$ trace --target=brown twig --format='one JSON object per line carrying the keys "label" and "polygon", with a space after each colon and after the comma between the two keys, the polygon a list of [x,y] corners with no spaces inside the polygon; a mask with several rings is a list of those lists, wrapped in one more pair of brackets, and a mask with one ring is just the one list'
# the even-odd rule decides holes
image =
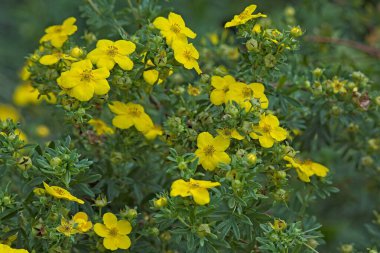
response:
{"label": "brown twig", "polygon": [[305,39],[312,42],[323,43],[327,43],[332,44],[341,45],[356,49],[367,54],[367,55],[380,59],[380,49],[363,44],[359,42],[354,41],[345,39],[333,38],[328,37],[312,36],[306,36]]}

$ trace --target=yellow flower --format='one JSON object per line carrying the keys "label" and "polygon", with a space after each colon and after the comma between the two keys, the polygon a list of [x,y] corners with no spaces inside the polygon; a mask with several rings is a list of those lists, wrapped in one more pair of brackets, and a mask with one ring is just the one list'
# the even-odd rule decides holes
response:
{"label": "yellow flower", "polygon": [[92,228],[92,222],[90,221],[88,221],[88,216],[86,213],[82,212],[78,212],[73,216],[72,221],[74,222],[76,230],[80,233],[84,233],[88,231]]}
{"label": "yellow flower", "polygon": [[283,128],[279,126],[279,121],[277,117],[273,115],[262,115],[258,126],[254,126],[253,128],[253,132],[250,133],[250,136],[254,139],[259,139],[260,145],[265,148],[269,148],[273,146],[273,144],[277,141],[281,141],[285,140],[288,134],[286,130]]}
{"label": "yellow flower", "polygon": [[29,67],[31,67],[33,63],[31,62],[33,61],[27,60],[25,64],[22,68],[19,74],[20,77],[22,81],[25,81],[29,79],[31,74],[29,70]]}
{"label": "yellow flower", "polygon": [[65,20],[62,25],[57,25],[51,26],[46,29],[45,30],[46,34],[40,39],[40,43],[50,41],[53,46],[57,48],[61,48],[68,38],[68,36],[74,34],[77,30],[77,26],[73,25],[76,21],[75,17],[70,17]]}
{"label": "yellow flower", "polygon": [[86,59],[78,62],[73,63],[70,70],[63,72],[57,80],[58,83],[61,88],[65,89],[68,95],[77,99],[81,101],[88,101],[95,95],[103,95],[107,94],[110,89],[107,79],[111,73],[105,68],[92,69],[93,66],[90,60]]}
{"label": "yellow flower", "polygon": [[200,95],[201,91],[200,88],[199,88],[195,86],[191,86],[193,85],[189,84],[187,90],[188,94],[192,96],[196,96]]}
{"label": "yellow flower", "polygon": [[71,56],[58,51],[56,51],[51,54],[42,56],[39,60],[39,62],[43,65],[52,65],[57,63],[58,61],[63,60],[74,61],[78,59],[71,57]]}
{"label": "yellow flower", "polygon": [[110,127],[103,121],[100,119],[90,119],[88,122],[94,129],[97,135],[110,135],[114,134],[114,130]]}
{"label": "yellow flower", "polygon": [[172,183],[171,189],[170,196],[173,197],[179,196],[184,197],[192,196],[196,204],[200,205],[204,205],[209,203],[210,201],[210,197],[209,193],[207,189],[212,188],[219,186],[220,186],[220,182],[214,182],[202,180],[197,180],[190,178],[190,182],[187,182],[182,179],[177,180]]}
{"label": "yellow flower", "polygon": [[163,197],[159,197],[161,198],[155,200],[154,203],[154,207],[159,208],[166,206],[168,201],[167,202],[167,198]]}
{"label": "yellow flower", "polygon": [[231,75],[227,75],[223,77],[217,76],[212,76],[211,80],[211,84],[215,89],[211,92],[210,96],[210,100],[212,104],[216,105],[220,105],[226,102],[226,95],[229,90],[230,85],[236,82],[234,76],[233,78]]}
{"label": "yellow flower", "polygon": [[291,35],[295,37],[299,37],[302,36],[303,33],[300,27],[298,26],[294,26],[296,27],[292,27],[290,31]]}
{"label": "yellow flower", "polygon": [[[143,77],[146,82],[151,85],[157,84],[161,84],[164,81],[161,77],[160,79],[160,74],[158,70],[154,69],[148,69],[143,72]],[[147,67],[150,68],[155,66],[153,62],[149,59],[146,64]],[[169,70],[168,76],[172,75],[174,71],[170,70]]]}
{"label": "yellow flower", "polygon": [[80,204],[84,204],[84,201],[72,195],[66,190],[60,187],[56,186],[50,186],[44,182],[43,183],[44,187],[47,193],[52,196],[56,198],[63,199],[76,202]]}
{"label": "yellow flower", "polygon": [[154,20],[153,24],[156,28],[160,30],[161,35],[166,38],[166,42],[170,47],[174,41],[181,41],[185,43],[187,43],[187,37],[194,39],[196,35],[191,29],[187,28],[184,21],[181,16],[175,13],[171,12],[170,11],[168,18],[168,19],[162,17],[158,17]]}
{"label": "yellow flower", "polygon": [[92,61],[92,63],[96,64],[98,68],[105,68],[109,70],[113,69],[116,62],[122,70],[131,70],[134,64],[128,56],[134,52],[136,48],[136,46],[133,42],[124,40],[119,40],[114,42],[112,41],[103,39],[98,41],[95,49],[90,52],[86,57]]}
{"label": "yellow flower", "polygon": [[65,235],[66,236],[70,237],[72,235],[77,233],[78,232],[77,229],[74,228],[74,222],[70,220],[70,221],[63,218],[61,220],[61,225],[56,228],[58,232],[59,232]]}
{"label": "yellow flower", "polygon": [[335,93],[346,93],[347,91],[345,87],[345,86],[347,82],[346,80],[343,81],[338,79],[337,77],[334,77],[333,80],[328,82],[329,85],[332,86],[334,94]]}
{"label": "yellow flower", "polygon": [[49,95],[40,95],[39,91],[35,88],[28,82],[27,82],[16,87],[16,88],[13,94],[13,102],[18,106],[22,106],[20,107],[26,106],[30,104],[36,105],[40,103],[44,100],[51,104],[55,104],[57,100],[56,96],[51,92],[47,94]]}
{"label": "yellow flower", "polygon": [[241,107],[244,107],[246,111],[248,111],[252,108],[251,99],[257,99],[260,103],[261,109],[266,109],[270,103],[264,93],[265,88],[264,88],[263,84],[259,83],[252,83],[247,85],[247,84],[240,82],[235,82],[229,86],[229,90],[226,95],[226,100],[229,101],[234,101],[238,103]]}
{"label": "yellow flower", "polygon": [[183,64],[186,69],[195,69],[198,74],[201,74],[202,72],[199,66],[197,61],[199,58],[199,54],[195,47],[194,47],[192,43],[188,44],[180,41],[176,41],[173,43],[174,57],[179,63]]}
{"label": "yellow flower", "polygon": [[48,127],[44,125],[38,125],[36,128],[36,132],[39,137],[44,138],[50,135],[50,131]]}
{"label": "yellow flower", "polygon": [[257,6],[255,5],[249,5],[249,6],[245,8],[243,12],[238,15],[235,15],[233,19],[225,24],[225,28],[236,26],[243,24],[252,19],[258,18],[261,17],[266,17],[266,15],[260,13],[256,14],[251,14],[256,10]]}
{"label": "yellow flower", "polygon": [[4,104],[0,104],[0,121],[5,121],[8,119],[9,119],[16,123],[17,122],[20,120],[20,115],[17,110],[13,107],[9,105]]}
{"label": "yellow flower", "polygon": [[314,175],[316,175],[320,177],[325,177],[327,174],[329,170],[328,168],[318,163],[308,160],[304,161],[289,156],[285,156],[283,159],[289,162],[288,167],[292,167],[296,169],[299,179],[305,182],[310,182],[310,177]]}
{"label": "yellow flower", "polygon": [[154,125],[156,126],[154,126],[148,130],[144,132],[143,133],[146,139],[151,140],[155,139],[158,136],[162,136],[163,134],[163,132],[160,126]]}
{"label": "yellow flower", "polygon": [[109,212],[103,215],[103,220],[104,224],[98,223],[94,224],[94,230],[97,235],[104,238],[103,243],[105,248],[113,251],[119,249],[128,249],[131,244],[131,240],[127,235],[131,232],[132,228],[131,224],[125,220],[117,220],[117,217],[113,214]]}
{"label": "yellow flower", "polygon": [[224,128],[222,129],[220,129],[216,130],[218,134],[224,137],[225,138],[233,138],[239,140],[243,140],[244,138],[243,136],[239,134],[239,133],[236,129]]}
{"label": "yellow flower", "polygon": [[140,132],[146,132],[152,129],[154,125],[150,117],[144,112],[144,108],[139,104],[129,103],[125,104],[119,101],[115,101],[108,105],[110,109],[116,116],[113,118],[112,123],[115,127],[122,129],[127,129],[133,126]]}
{"label": "yellow flower", "polygon": [[205,170],[213,170],[217,167],[219,163],[223,163],[228,164],[231,162],[231,159],[225,151],[229,147],[230,143],[229,139],[222,136],[217,136],[214,138],[209,132],[203,132],[198,135],[197,140],[197,145],[198,149],[195,151],[195,155],[199,158],[199,162]]}
{"label": "yellow flower", "polygon": [[1,244],[0,242],[0,252],[3,253],[30,253],[27,250],[23,249],[14,249],[9,246],[5,244]]}

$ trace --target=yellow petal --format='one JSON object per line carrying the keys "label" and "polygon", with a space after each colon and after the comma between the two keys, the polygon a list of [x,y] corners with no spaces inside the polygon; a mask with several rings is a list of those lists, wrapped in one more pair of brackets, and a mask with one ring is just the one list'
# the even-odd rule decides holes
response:
{"label": "yellow petal", "polygon": [[107,80],[106,79],[102,79],[100,80],[96,80],[95,82],[94,89],[94,93],[97,95],[102,95],[107,94],[110,89],[110,87]]}
{"label": "yellow petal", "polygon": [[136,46],[133,42],[124,40],[117,40],[114,45],[118,48],[119,53],[123,55],[128,55],[134,52],[136,48]]}
{"label": "yellow petal", "polygon": [[261,136],[259,136],[259,139],[258,137],[261,146],[265,148],[269,148],[273,146],[274,142],[274,139],[270,136],[271,135],[265,134]]}
{"label": "yellow petal", "polygon": [[124,115],[119,115],[115,117],[114,117],[112,121],[113,126],[114,126],[121,129],[127,129],[131,127],[134,123],[131,118],[128,117]]}
{"label": "yellow petal", "polygon": [[205,180],[198,180],[190,178],[190,183],[196,184],[200,187],[205,188],[211,188],[216,187],[222,185],[218,182],[214,182]]}
{"label": "yellow petal", "polygon": [[127,114],[128,108],[129,107],[125,104],[121,102],[117,101],[113,101],[112,103],[108,105],[111,111],[116,114]]}
{"label": "yellow petal", "polygon": [[88,215],[84,212],[80,212],[76,213],[73,217],[74,222],[75,221],[80,219],[86,221],[88,220]]}
{"label": "yellow petal", "polygon": [[146,113],[143,113],[139,116],[141,117],[133,118],[133,120],[134,124],[137,130],[141,132],[146,132],[150,129],[154,127],[153,121],[151,119]]}
{"label": "yellow petal", "polygon": [[212,143],[212,144],[218,152],[219,151],[224,151],[229,147],[230,143],[230,139],[228,138],[226,138],[220,135],[219,135],[215,137]]}
{"label": "yellow petal", "polygon": [[134,65],[132,60],[131,60],[126,56],[121,56],[117,55],[119,56],[115,56],[114,60],[120,67],[121,68],[124,70],[130,70],[132,69]]}
{"label": "yellow petal", "polygon": [[318,163],[313,162],[311,165],[311,168],[316,175],[321,177],[325,177],[327,174],[329,170],[328,168]]}
{"label": "yellow petal", "polygon": [[271,137],[278,141],[282,141],[285,140],[288,134],[286,130],[284,128],[278,127],[274,127],[276,128],[273,128],[270,132]]}
{"label": "yellow petal", "polygon": [[230,164],[231,160],[231,159],[228,155],[227,153],[223,152],[215,152],[213,156],[213,157],[217,163],[217,164],[222,163],[226,164]]}
{"label": "yellow petal", "polygon": [[204,205],[209,203],[210,201],[210,196],[208,190],[204,188],[195,188],[190,190],[194,200],[198,205]]}
{"label": "yellow petal", "polygon": [[40,58],[39,62],[44,65],[52,65],[56,63],[60,60],[60,57],[54,54],[50,55],[45,55]]}
{"label": "yellow petal", "polygon": [[107,49],[112,46],[114,46],[114,42],[110,40],[104,39],[102,39],[98,41],[96,45],[97,48],[106,49]]}
{"label": "yellow petal", "polygon": [[103,221],[106,227],[110,229],[110,228],[114,228],[117,227],[117,217],[112,213],[108,212],[103,215]]}
{"label": "yellow petal", "polygon": [[213,171],[217,167],[217,163],[219,163],[214,159],[210,157],[206,156],[201,156],[200,158],[199,156],[199,161],[204,169],[209,171]]}
{"label": "yellow petal", "polygon": [[68,95],[77,99],[80,101],[88,101],[93,97],[94,93],[94,85],[90,83],[80,83],[68,91],[67,92]]}
{"label": "yellow petal", "polygon": [[206,132],[203,132],[199,134],[197,138],[197,144],[198,148],[201,148],[212,144],[210,143],[213,143],[214,139],[212,135],[210,133]]}
{"label": "yellow petal", "polygon": [[118,236],[118,242],[119,240],[118,248],[123,249],[128,249],[131,245],[131,241],[129,237],[124,235],[125,236]]}
{"label": "yellow petal", "polygon": [[117,249],[118,249],[119,244],[119,240],[118,242],[117,237],[116,238],[112,237],[105,237],[103,241],[103,245],[105,248],[110,250],[113,251]]}
{"label": "yellow petal", "polygon": [[93,72],[91,72],[95,80],[96,79],[105,79],[109,77],[110,75],[110,73],[108,69],[106,68],[100,68],[96,69],[91,71]]}
{"label": "yellow petal", "polygon": [[96,223],[94,226],[94,230],[97,235],[101,237],[107,237],[109,233],[109,231],[106,226],[100,223]]}
{"label": "yellow petal", "polygon": [[190,196],[191,194],[189,190],[189,183],[184,181],[183,179],[179,179],[175,181],[174,181],[171,186],[170,196],[173,197],[179,196],[184,197]]}
{"label": "yellow petal", "polygon": [[107,56],[103,57],[100,57],[97,61],[96,65],[100,68],[105,68],[109,70],[113,69],[113,68],[115,64],[115,63],[114,59],[111,58]]}
{"label": "yellow petal", "polygon": [[153,24],[156,28],[161,30],[165,30],[170,28],[170,24],[168,20],[168,19],[162,17],[158,17],[154,20]]}
{"label": "yellow petal", "polygon": [[226,102],[225,95],[226,95],[224,91],[222,90],[216,89],[212,91],[210,95],[210,100],[212,104],[216,105],[220,105]]}
{"label": "yellow petal", "polygon": [[121,220],[117,222],[117,225],[118,233],[124,235],[128,234],[132,231],[132,227],[130,223],[131,222],[129,222],[125,220]]}

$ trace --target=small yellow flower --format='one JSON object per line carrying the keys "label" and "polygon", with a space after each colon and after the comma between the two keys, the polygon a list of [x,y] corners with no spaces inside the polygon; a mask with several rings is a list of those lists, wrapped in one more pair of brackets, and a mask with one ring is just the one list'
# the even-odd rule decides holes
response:
{"label": "small yellow flower", "polygon": [[23,249],[14,249],[9,246],[5,244],[1,244],[0,242],[0,252],[3,253],[30,253],[27,250]]}
{"label": "small yellow flower", "polygon": [[224,137],[225,138],[231,138],[239,140],[243,140],[244,138],[236,129],[224,128],[222,129],[220,129],[216,130],[218,134]]}
{"label": "small yellow flower", "polygon": [[40,43],[50,41],[53,46],[57,48],[61,48],[63,44],[67,41],[69,35],[70,35],[74,34],[77,30],[77,26],[73,25],[76,21],[75,17],[70,17],[65,20],[62,25],[57,25],[51,26],[46,29],[45,30],[46,34],[40,39]]}
{"label": "small yellow flower", "polygon": [[70,221],[63,218],[61,220],[61,225],[56,228],[58,232],[62,233],[63,234],[68,237],[69,237],[74,234],[78,233],[77,229],[74,228],[74,222],[70,220]]}
{"label": "small yellow flower", "polygon": [[333,88],[333,92],[336,94],[337,93],[346,93],[347,91],[345,87],[347,80],[339,80],[339,78],[335,77],[334,77],[332,81],[328,81],[328,85],[329,85]]}
{"label": "small yellow flower", "polygon": [[260,13],[256,14],[251,14],[256,10],[257,6],[255,5],[249,5],[249,6],[245,8],[243,12],[238,15],[235,15],[233,19],[225,24],[225,28],[236,26],[238,26],[245,23],[250,20],[253,19],[261,17],[268,17],[265,15]]}
{"label": "small yellow flower", "polygon": [[195,86],[191,86],[193,85],[189,84],[187,90],[188,94],[191,96],[196,96],[200,95],[201,91],[200,88],[199,88]]}
{"label": "small yellow flower", "polygon": [[145,113],[144,109],[141,105],[132,103],[125,104],[119,101],[115,101],[108,105],[110,109],[116,116],[113,118],[112,123],[115,127],[122,129],[127,129],[133,126],[139,131],[144,133],[152,129],[154,125],[150,117]]}
{"label": "small yellow flower", "polygon": [[233,101],[237,102],[240,106],[245,108],[246,112],[250,110],[252,106],[251,99],[257,99],[260,103],[261,109],[265,109],[269,106],[269,102],[264,92],[265,89],[262,83],[252,83],[247,85],[247,84],[240,82],[236,82],[232,84],[231,84],[229,88],[229,90],[226,95],[226,100],[229,101]]}
{"label": "small yellow flower", "polygon": [[50,186],[44,182],[43,183],[44,187],[47,193],[52,196],[56,198],[63,199],[76,202],[80,204],[84,204],[84,201],[72,195],[66,190],[60,187],[56,186]]}
{"label": "small yellow flower", "polygon": [[187,28],[184,21],[181,16],[175,13],[171,12],[170,11],[168,18],[169,19],[167,19],[163,17],[158,17],[154,20],[153,24],[156,28],[160,30],[161,35],[166,38],[166,43],[170,46],[172,46],[173,42],[176,41],[180,41],[186,43],[187,43],[187,37],[194,39],[196,35],[191,29]]}
{"label": "small yellow flower", "polygon": [[304,182],[310,182],[310,178],[311,176],[316,175],[320,177],[325,177],[327,174],[329,170],[328,168],[318,163],[308,160],[304,161],[288,156],[284,156],[284,160],[289,162],[288,167],[292,167],[295,168],[299,178],[301,180]]}
{"label": "small yellow flower", "polygon": [[59,51],[56,51],[51,54],[45,55],[40,58],[39,61],[42,65],[51,65],[55,64],[61,60],[73,61],[77,60],[77,59],[70,56]]}
{"label": "small yellow flower", "polygon": [[223,77],[217,76],[212,76],[211,81],[211,85],[215,88],[210,94],[210,100],[212,104],[216,105],[220,105],[224,103],[226,103],[226,95],[229,90],[231,84],[235,83],[236,82],[235,78],[230,75],[227,75]]}
{"label": "small yellow flower", "polygon": [[92,69],[93,66],[90,60],[86,59],[78,62],[73,63],[70,70],[63,72],[57,80],[57,82],[61,88],[65,89],[68,95],[77,99],[80,101],[88,101],[95,95],[103,95],[107,94],[110,89],[107,79],[111,73],[105,68]]}
{"label": "small yellow flower", "polygon": [[175,41],[172,46],[174,51],[174,57],[179,63],[183,64],[186,69],[195,69],[198,74],[201,74],[202,72],[199,66],[197,61],[199,58],[199,54],[196,48],[194,47],[192,43],[188,44],[181,41]]}
{"label": "small yellow flower", "polygon": [[250,137],[254,139],[259,139],[260,145],[265,148],[269,148],[273,146],[276,141],[281,141],[285,140],[288,134],[286,130],[283,128],[279,126],[279,121],[277,117],[273,115],[262,115],[258,126],[254,126],[253,128],[253,132],[250,133]]}
{"label": "small yellow flower", "polygon": [[103,39],[98,41],[95,49],[90,52],[86,57],[92,61],[92,63],[96,64],[98,68],[105,68],[109,70],[113,69],[116,62],[122,70],[131,70],[134,65],[132,60],[128,56],[134,52],[136,48],[136,46],[133,42],[124,40],[119,40],[114,42],[112,41]]}
{"label": "small yellow flower", "polygon": [[75,225],[76,230],[80,233],[84,233],[88,231],[92,228],[92,222],[90,221],[88,221],[88,216],[86,213],[82,212],[78,212],[73,216],[72,220]]}
{"label": "small yellow flower", "polygon": [[91,125],[94,129],[97,135],[110,135],[114,134],[114,130],[106,124],[103,120],[99,119],[92,119],[88,121],[89,125]]}
{"label": "small yellow flower", "polygon": [[105,248],[113,251],[119,249],[128,249],[131,244],[131,239],[127,236],[132,230],[132,226],[128,221],[124,220],[117,220],[117,217],[113,214],[109,212],[103,215],[103,220],[104,224],[98,223],[94,224],[94,230],[97,235],[104,238],[103,243]]}
{"label": "small yellow flower", "polygon": [[190,178],[189,182],[184,181],[183,179],[179,179],[173,182],[171,188],[170,196],[173,197],[179,196],[184,197],[192,196],[196,204],[200,205],[204,205],[209,203],[210,201],[210,196],[208,190],[209,188],[213,188],[221,185],[220,184],[219,182],[214,182],[202,180],[197,180]]}
{"label": "small yellow flower", "polygon": [[33,189],[33,193],[38,196],[41,196],[45,194],[46,192],[46,190],[42,188],[37,187]]}
{"label": "small yellow flower", "polygon": [[36,132],[39,137],[44,138],[50,135],[50,131],[48,127],[44,125],[38,125],[36,128]]}
{"label": "small yellow flower", "polygon": [[24,107],[25,106],[30,105],[28,104],[36,105],[40,103],[44,100],[51,104],[55,104],[57,100],[56,96],[52,93],[51,92],[46,95],[40,95],[39,90],[35,88],[28,82],[25,83],[18,86],[17,86],[13,94],[13,102],[18,106]]}
{"label": "small yellow flower", "polygon": [[154,139],[158,136],[162,136],[163,134],[163,132],[160,126],[156,125],[153,126],[153,127],[148,130],[144,132],[143,133],[145,138],[149,140],[153,140]]}
{"label": "small yellow flower", "polygon": [[17,110],[13,107],[9,105],[4,104],[0,104],[0,121],[5,121],[8,119],[9,119],[16,123],[17,122],[21,119],[20,115]]}
{"label": "small yellow flower", "polygon": [[199,162],[205,170],[213,171],[217,167],[219,163],[223,163],[228,164],[231,162],[231,159],[225,151],[229,147],[230,143],[229,139],[219,135],[214,138],[209,132],[203,132],[198,135],[197,140],[197,144],[198,148],[195,152],[195,155],[199,158]]}
{"label": "small yellow flower", "polygon": [[167,198],[163,197],[159,197],[161,198],[155,200],[154,203],[154,207],[159,208],[166,206],[168,201],[167,202]]}

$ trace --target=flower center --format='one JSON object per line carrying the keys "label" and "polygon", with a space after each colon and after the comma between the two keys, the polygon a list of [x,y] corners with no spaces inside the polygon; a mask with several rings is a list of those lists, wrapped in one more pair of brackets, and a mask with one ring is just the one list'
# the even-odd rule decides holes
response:
{"label": "flower center", "polygon": [[265,133],[270,133],[271,131],[271,126],[269,125],[265,125],[262,127],[262,131]]}
{"label": "flower center", "polygon": [[55,189],[55,191],[57,194],[62,196],[66,194],[65,193],[62,189],[57,188],[59,189]]}
{"label": "flower center", "polygon": [[109,229],[109,236],[112,237],[116,237],[118,235],[118,231],[117,228],[113,228]]}
{"label": "flower center", "polygon": [[58,26],[60,27],[55,28],[54,32],[57,33],[61,33],[62,31],[62,27]]}
{"label": "flower center", "polygon": [[248,18],[249,14],[250,16],[249,12],[243,11],[243,12],[238,15],[238,16],[240,19],[244,19]]}
{"label": "flower center", "polygon": [[250,88],[246,87],[242,89],[242,93],[244,98],[250,98],[252,94],[252,90]]}
{"label": "flower center", "polygon": [[193,60],[192,59],[192,55],[191,51],[187,50],[185,50],[183,54],[185,58],[189,61]]}
{"label": "flower center", "polygon": [[91,69],[85,69],[87,70],[83,70],[83,71],[80,76],[81,76],[81,81],[89,82],[93,78],[92,71]]}
{"label": "flower center", "polygon": [[128,111],[131,116],[134,117],[140,117],[141,113],[141,111],[137,108],[129,108],[129,111]]}
{"label": "flower center", "polygon": [[109,46],[108,48],[107,55],[111,56],[112,57],[116,56],[118,53],[118,48],[114,46]]}
{"label": "flower center", "polygon": [[179,25],[180,24],[175,23],[171,25],[170,30],[175,33],[180,33],[181,29]]}
{"label": "flower center", "polygon": [[229,129],[224,129],[223,132],[224,135],[229,136],[231,135],[231,130]]}
{"label": "flower center", "polygon": [[209,145],[204,148],[204,152],[206,156],[212,156],[214,154],[215,150],[214,146],[210,145]]}

